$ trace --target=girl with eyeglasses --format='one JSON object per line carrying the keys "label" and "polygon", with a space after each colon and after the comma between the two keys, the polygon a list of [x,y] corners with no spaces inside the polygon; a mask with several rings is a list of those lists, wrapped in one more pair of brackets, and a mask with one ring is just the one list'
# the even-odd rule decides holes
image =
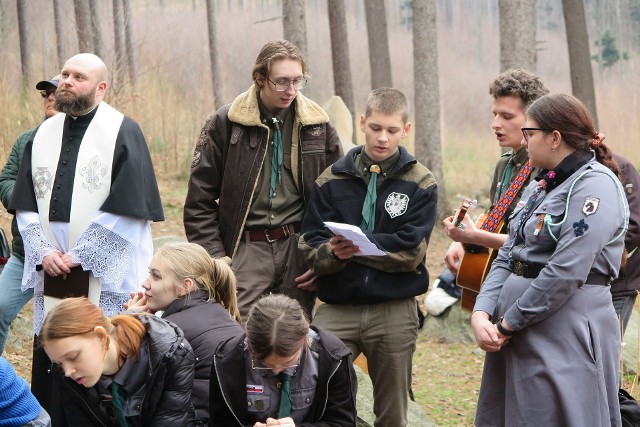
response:
{"label": "girl with eyeglasses", "polygon": [[618,177],[619,169],[609,148],[603,143],[604,135],[596,131],[589,111],[577,98],[564,94],[550,94],[537,99],[528,107],[523,142],[528,151],[531,165],[542,170],[527,188],[509,223],[509,236],[494,262],[477,298],[471,322],[477,342],[486,355],[475,421],[475,426],[617,426],[621,423],[618,399],[620,342],[620,332],[609,286],[620,270],[629,215],[625,194]]}
{"label": "girl with eyeglasses", "polygon": [[272,425],[287,426],[301,425],[318,426],[329,425],[356,426],[355,398],[357,383],[354,370],[349,358],[350,352],[338,338],[309,324],[301,307],[297,301],[283,295],[270,295],[260,299],[252,307],[246,322],[246,334],[230,340],[220,346],[216,352],[211,377],[210,404],[211,415],[210,426],[246,426],[263,427]]}

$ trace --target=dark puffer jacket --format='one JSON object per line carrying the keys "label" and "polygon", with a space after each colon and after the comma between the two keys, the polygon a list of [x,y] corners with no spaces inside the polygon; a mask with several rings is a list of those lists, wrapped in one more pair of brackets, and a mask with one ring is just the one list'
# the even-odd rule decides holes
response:
{"label": "dark puffer jacket", "polygon": [[[139,318],[145,325],[147,333],[141,344],[141,354],[144,350],[148,356],[142,359],[149,363],[144,364],[140,363],[138,368],[147,372],[147,379],[139,389],[125,396],[125,412],[129,426],[162,426],[173,427],[202,425],[196,418],[195,411],[191,401],[191,393],[193,385],[195,356],[182,331],[175,324],[151,315],[144,315]],[[56,385],[60,387],[65,413],[70,426],[118,426],[109,400],[103,400],[96,387],[86,388],[65,377],[61,369],[56,366],[55,371]]]}
{"label": "dark puffer jacket", "polygon": [[188,296],[173,301],[164,312],[162,317],[173,322],[181,328],[192,347],[197,359],[195,365],[195,376],[193,385],[192,400],[198,416],[205,425],[209,422],[209,382],[215,350],[219,344],[233,337],[243,335],[243,330],[240,325],[231,318],[228,311],[224,307],[214,300],[208,300],[208,294],[204,291],[191,292]]}

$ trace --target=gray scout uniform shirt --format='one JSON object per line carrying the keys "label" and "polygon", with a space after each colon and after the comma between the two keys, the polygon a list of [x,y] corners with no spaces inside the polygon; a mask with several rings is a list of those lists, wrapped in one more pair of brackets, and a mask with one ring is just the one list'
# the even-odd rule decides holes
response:
{"label": "gray scout uniform shirt", "polygon": [[[306,418],[315,396],[315,391],[318,386],[318,353],[311,350],[312,343],[320,340],[320,336],[310,328],[307,336],[308,344],[303,350],[298,366],[283,371],[292,376],[291,381],[291,412],[290,416],[296,424],[303,422]],[[247,344],[245,351],[245,359],[246,385],[248,412],[263,413],[257,418],[265,420],[269,417],[277,419],[277,413],[279,409],[281,390],[281,384],[276,374],[271,369],[252,369],[252,355]]]}
{"label": "gray scout uniform shirt", "polygon": [[538,322],[559,309],[578,287],[582,286],[590,272],[616,278],[619,272],[624,236],[629,217],[628,206],[620,182],[609,169],[592,158],[589,162],[548,194],[543,191],[537,199],[531,215],[522,229],[517,230],[517,238],[514,243],[514,230],[519,222],[519,215],[529,197],[538,185],[534,180],[527,188],[510,219],[510,233],[508,239],[500,250],[474,307],[474,311],[480,310],[493,314],[504,281],[511,273],[510,261],[520,261],[530,264],[542,264],[546,266],[534,281],[536,286],[531,286],[524,294],[504,315],[506,323],[516,331],[532,323]]}

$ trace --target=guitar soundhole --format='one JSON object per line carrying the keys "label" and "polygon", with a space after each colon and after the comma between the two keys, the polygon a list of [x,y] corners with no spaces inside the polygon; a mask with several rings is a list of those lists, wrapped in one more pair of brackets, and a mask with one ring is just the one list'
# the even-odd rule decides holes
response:
{"label": "guitar soundhole", "polygon": [[465,251],[472,254],[476,254],[480,253],[487,248],[477,245],[470,244],[466,246]]}

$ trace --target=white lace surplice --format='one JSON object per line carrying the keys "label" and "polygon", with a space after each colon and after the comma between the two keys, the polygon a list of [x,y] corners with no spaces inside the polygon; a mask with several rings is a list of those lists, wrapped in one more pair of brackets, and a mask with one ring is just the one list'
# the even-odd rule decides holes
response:
{"label": "white lace surplice", "polygon": [[38,334],[45,317],[43,290],[43,271],[36,271],[36,266],[41,264],[44,257],[54,252],[69,253],[73,261],[80,264],[84,270],[90,270],[93,276],[99,279],[102,286],[99,304],[108,317],[124,311],[123,304],[128,301],[131,292],[136,292],[145,278],[153,255],[153,248],[151,230],[149,221],[101,212],[92,220],[86,230],[81,233],[74,247],[68,249],[69,223],[50,222],[51,233],[57,241],[52,243],[47,240],[39,220],[38,212],[17,211],[18,225],[25,244],[25,259],[22,286],[23,290],[34,288],[34,330]]}

